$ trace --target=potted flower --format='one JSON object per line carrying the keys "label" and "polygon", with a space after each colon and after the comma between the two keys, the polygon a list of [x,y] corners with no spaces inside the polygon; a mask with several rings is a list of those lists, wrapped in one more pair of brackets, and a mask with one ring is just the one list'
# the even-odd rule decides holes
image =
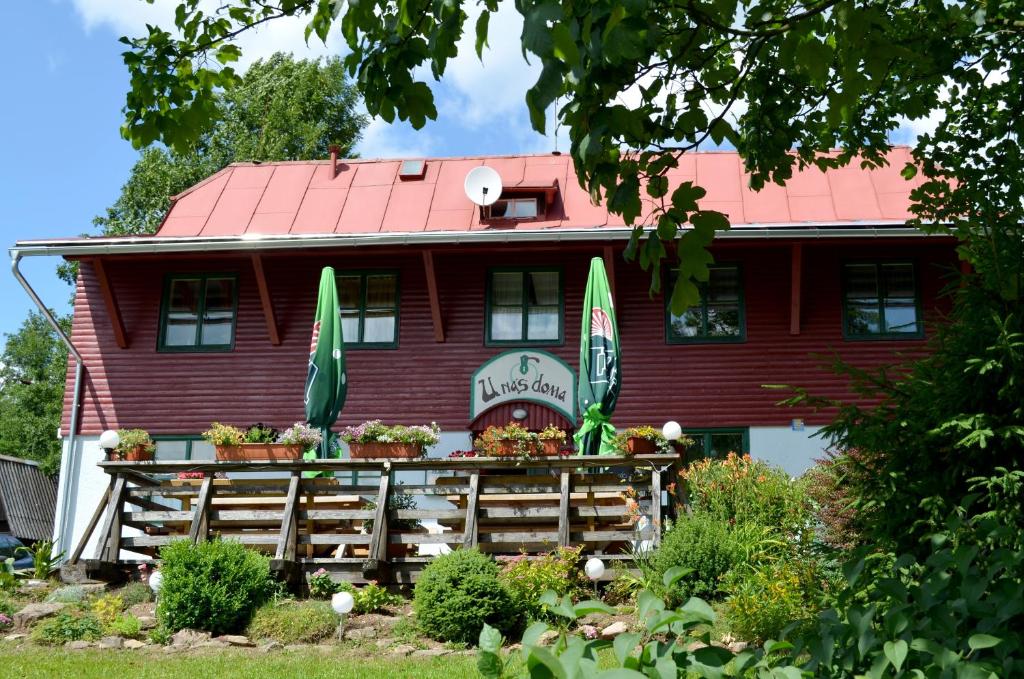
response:
{"label": "potted flower", "polygon": [[437,424],[408,426],[402,425],[387,425],[378,420],[371,420],[355,426],[343,428],[339,434],[340,439],[348,443],[351,457],[363,459],[368,458],[390,458],[413,459],[423,456],[425,448],[435,445],[439,442],[440,429]]}
{"label": "potted flower", "polygon": [[209,430],[203,433],[203,438],[215,446],[217,460],[243,461],[295,460],[300,458],[305,448],[297,443],[279,442],[277,430],[259,423],[251,426],[245,430],[229,425],[214,422]]}
{"label": "potted flower", "polygon": [[118,429],[119,443],[112,454],[112,459],[136,462],[154,460],[155,446],[148,432],[142,429]]}
{"label": "potted flower", "polygon": [[670,445],[659,430],[650,426],[629,427],[615,436],[613,444],[618,451],[625,455],[652,454],[660,452],[671,452]]}
{"label": "potted flower", "polygon": [[541,455],[550,456],[555,456],[559,455],[567,439],[565,432],[551,423],[537,434],[540,444],[538,451]]}
{"label": "potted flower", "polygon": [[517,457],[528,459],[537,452],[538,444],[538,436],[516,422],[511,422],[503,427],[489,426],[475,442],[475,446],[482,451],[485,456],[492,457]]}

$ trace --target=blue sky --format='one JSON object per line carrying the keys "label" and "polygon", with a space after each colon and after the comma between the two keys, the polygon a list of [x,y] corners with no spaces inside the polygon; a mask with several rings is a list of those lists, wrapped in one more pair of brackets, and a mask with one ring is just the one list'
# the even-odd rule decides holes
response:
{"label": "blue sky", "polygon": [[[121,61],[120,35],[141,35],[147,22],[170,26],[177,0],[157,0],[152,5],[140,0],[36,0],[4,3],[0,17],[6,30],[0,43],[0,63],[5,64],[2,79],[5,105],[0,107],[0,127],[3,137],[0,183],[5,209],[0,212],[0,242],[9,248],[16,240],[73,236],[95,232],[91,220],[115,200],[137,153],[118,133],[128,76]],[[450,63],[443,83],[433,86],[440,119],[417,132],[405,125],[388,125],[378,120],[371,122],[358,149],[362,157],[409,157],[544,152],[554,148],[553,136],[544,137],[531,130],[522,96],[535,79],[539,69],[524,62],[520,50],[521,21],[510,3],[503,3],[501,12],[491,18],[489,48],[481,65],[472,50],[472,30],[465,36],[459,57]],[[342,40],[335,32],[324,45],[315,41],[307,47],[303,39],[303,19],[278,20],[242,40],[243,67],[254,59],[280,50],[307,57],[342,53]],[[71,289],[56,277],[56,258],[28,258],[21,268],[46,303],[62,313],[68,311]],[[11,274],[0,274],[0,334],[14,332],[33,305]],[[937,122],[933,117],[901,128],[894,140],[905,143]],[[567,148],[566,136],[560,133],[559,148]],[[629,92],[620,99],[628,106],[632,97]]]}

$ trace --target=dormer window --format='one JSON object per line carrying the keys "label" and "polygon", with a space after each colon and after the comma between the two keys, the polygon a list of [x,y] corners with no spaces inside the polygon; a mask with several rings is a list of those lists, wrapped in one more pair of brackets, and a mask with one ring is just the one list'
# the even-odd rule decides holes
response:
{"label": "dormer window", "polygon": [[516,198],[501,198],[490,206],[485,218],[494,219],[537,219],[539,212],[539,202],[537,197],[518,197]]}

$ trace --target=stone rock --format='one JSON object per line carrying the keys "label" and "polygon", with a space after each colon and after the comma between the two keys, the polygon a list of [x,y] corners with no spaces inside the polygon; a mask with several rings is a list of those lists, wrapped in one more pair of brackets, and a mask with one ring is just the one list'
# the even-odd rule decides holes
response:
{"label": "stone rock", "polygon": [[123,648],[124,640],[121,636],[108,636],[102,638],[97,644],[98,648],[111,649],[119,649]]}
{"label": "stone rock", "polygon": [[90,642],[82,640],[75,641],[70,641],[65,644],[65,648],[71,650],[81,650],[89,648],[93,645]]}
{"label": "stone rock", "polygon": [[364,628],[349,629],[345,630],[343,638],[349,640],[361,640],[372,639],[377,636],[377,630],[371,627],[362,627]]}
{"label": "stone rock", "polygon": [[690,643],[685,646],[685,650],[688,652],[693,652],[709,646],[703,642],[699,641],[695,641]]}
{"label": "stone rock", "polygon": [[414,646],[407,644],[401,644],[391,649],[391,654],[396,655],[407,656],[419,649]]}
{"label": "stone rock", "polygon": [[352,629],[374,628],[385,629],[389,630],[395,626],[399,620],[399,617],[377,614],[367,614],[353,618],[349,624]]}
{"label": "stone rock", "polygon": [[25,581],[22,586],[28,589],[35,589],[42,588],[48,586],[48,581],[33,578]]}
{"label": "stone rock", "polygon": [[25,628],[39,620],[55,615],[65,608],[66,604],[53,602],[55,603],[35,603],[27,605],[20,611],[15,614],[13,618],[13,623],[15,627]]}
{"label": "stone rock", "polygon": [[5,636],[3,640],[9,642],[14,641],[18,641],[27,638],[27,634],[19,634],[10,634]]}
{"label": "stone rock", "polygon": [[134,639],[129,639],[124,641],[123,648],[130,650],[133,650],[145,647],[147,644],[142,641]]}
{"label": "stone rock", "polygon": [[510,652],[514,652],[519,651],[523,648],[521,643],[516,643],[508,646],[507,649]]}
{"label": "stone rock", "polygon": [[613,639],[617,636],[628,631],[628,626],[623,621],[617,621],[602,629],[600,633],[601,638],[607,640]]}
{"label": "stone rock", "polygon": [[416,650],[411,653],[411,657],[437,657],[449,655],[453,652],[449,649],[443,648],[433,648],[429,649],[424,649]]}
{"label": "stone rock", "polygon": [[136,616],[138,621],[140,625],[140,629],[144,631],[149,630],[156,628],[158,623],[156,618],[152,616]]}
{"label": "stone rock", "polygon": [[747,649],[749,643],[741,641],[735,641],[727,645],[728,650],[734,653],[739,653]]}
{"label": "stone rock", "polygon": [[231,644],[218,639],[210,639],[212,640],[205,641],[192,645],[192,648],[209,648],[218,649],[229,648]]}
{"label": "stone rock", "polygon": [[537,644],[544,646],[550,645],[556,641],[559,637],[559,633],[554,630],[547,630],[538,637]]}
{"label": "stone rock", "polygon": [[182,647],[183,646],[194,646],[211,640],[211,633],[185,628],[175,633],[172,638],[172,646]]}
{"label": "stone rock", "polygon": [[394,643],[394,640],[389,638],[382,639],[377,639],[374,644],[380,649],[386,648],[390,646]]}
{"label": "stone rock", "polygon": [[246,636],[240,635],[223,635],[213,639],[213,641],[221,641],[231,646],[242,647],[253,647],[255,644],[249,640]]}
{"label": "stone rock", "polygon": [[269,653],[279,651],[283,649],[283,645],[281,643],[274,641],[270,641],[259,646],[259,651],[262,653]]}

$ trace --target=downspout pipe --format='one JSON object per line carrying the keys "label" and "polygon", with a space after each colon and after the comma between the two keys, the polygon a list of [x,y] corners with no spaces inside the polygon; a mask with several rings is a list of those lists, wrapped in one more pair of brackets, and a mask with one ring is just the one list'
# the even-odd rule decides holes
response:
{"label": "downspout pipe", "polygon": [[68,335],[22,274],[19,267],[22,256],[19,251],[13,249],[11,267],[13,274],[67,347],[70,355],[75,359],[76,366],[68,438],[69,453],[67,463],[63,468],[66,473],[61,501],[61,533],[56,540],[59,549],[66,554],[70,553],[70,540],[74,530],[69,526],[70,508],[70,491],[74,481],[76,465],[76,440],[79,421],[79,405],[84,365],[83,358]]}

